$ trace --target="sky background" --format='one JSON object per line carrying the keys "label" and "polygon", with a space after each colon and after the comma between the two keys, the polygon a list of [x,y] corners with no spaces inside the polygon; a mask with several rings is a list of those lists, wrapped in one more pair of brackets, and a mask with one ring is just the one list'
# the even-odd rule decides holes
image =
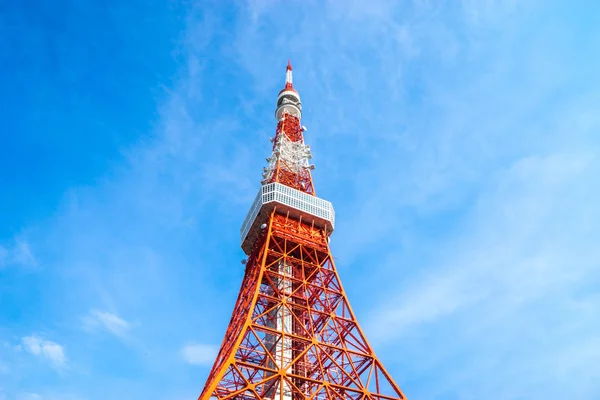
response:
{"label": "sky background", "polygon": [[314,152],[316,194],[334,203],[337,219],[331,245],[349,299],[374,349],[410,400],[600,399],[600,111],[600,3],[596,1],[511,0],[405,1],[130,1],[25,0],[0,2],[0,400],[184,400],[198,397],[227,325],[243,273],[238,230],[257,191],[275,127],[274,110],[288,57],[293,61],[295,86],[303,97],[305,137]]}

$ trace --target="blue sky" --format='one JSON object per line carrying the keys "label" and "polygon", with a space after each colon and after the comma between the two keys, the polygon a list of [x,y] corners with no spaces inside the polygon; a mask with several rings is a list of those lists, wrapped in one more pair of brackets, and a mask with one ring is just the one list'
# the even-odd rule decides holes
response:
{"label": "blue sky", "polygon": [[295,85],[302,95],[307,139],[314,153],[316,193],[336,206],[336,229],[331,244],[346,291],[363,327],[382,360],[410,399],[600,399],[600,226],[600,112],[600,6],[595,1],[485,0],[437,1],[224,2],[39,0],[6,3],[0,6],[1,155],[0,160],[0,400],[193,399],[199,394],[225,329],[242,276],[238,229],[256,192],[275,126],[273,111],[288,57],[292,59]]}

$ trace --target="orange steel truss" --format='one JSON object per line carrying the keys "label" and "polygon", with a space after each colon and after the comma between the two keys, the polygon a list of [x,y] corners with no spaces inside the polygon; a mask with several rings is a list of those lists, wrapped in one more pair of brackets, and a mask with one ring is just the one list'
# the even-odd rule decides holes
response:
{"label": "orange steel truss", "polygon": [[[289,191],[287,203],[282,200],[271,208],[260,208],[267,223],[252,225],[254,243],[244,251],[250,252],[239,294],[222,345],[198,400],[259,399],[280,400],[321,399],[361,400],[365,399],[388,400],[406,398],[379,361],[358,324],[340,280],[328,245],[333,223],[323,224],[310,211],[314,204],[300,212],[296,208],[292,217],[289,212],[296,202],[306,201]],[[310,151],[304,144],[303,129],[300,123],[300,99],[292,84],[291,65],[288,61],[285,89],[281,92],[286,96],[278,106],[276,114],[279,119],[273,148],[272,169],[265,169],[267,182],[276,182],[315,196],[308,160]],[[259,215],[257,209],[251,209],[253,216]],[[286,106],[296,114],[287,113]]]}
{"label": "orange steel truss", "polygon": [[[249,257],[239,295],[222,346],[199,399],[349,399],[402,399],[406,398],[376,357],[354,315],[342,286],[329,249],[326,232],[307,224],[280,214],[274,210],[259,245]],[[277,321],[284,314],[291,320],[291,330],[277,329]]]}

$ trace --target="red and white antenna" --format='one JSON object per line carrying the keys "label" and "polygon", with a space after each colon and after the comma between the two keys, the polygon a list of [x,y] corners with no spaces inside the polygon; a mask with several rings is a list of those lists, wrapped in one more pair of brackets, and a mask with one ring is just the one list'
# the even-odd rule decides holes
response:
{"label": "red and white antenna", "polygon": [[289,60],[286,68],[285,85],[283,89],[279,93],[277,101],[276,117],[278,121],[281,120],[283,114],[286,113],[294,116],[300,119],[301,117],[302,107],[299,93],[293,88],[292,73],[292,66]]}
{"label": "red and white antenna", "polygon": [[301,125],[302,107],[299,93],[293,88],[292,75],[292,67],[289,59],[286,69],[285,85],[278,95],[276,113],[276,118],[278,122],[275,136],[272,140],[274,144],[272,154],[267,159],[268,165],[264,170],[262,184],[264,185],[275,182],[285,185],[311,195],[315,195],[314,188],[310,171],[315,167],[308,162],[312,158],[310,147],[304,143],[303,133],[307,129]]}
{"label": "red and white antenna", "polygon": [[286,70],[286,78],[285,89],[293,89],[292,74],[292,68],[289,58]]}

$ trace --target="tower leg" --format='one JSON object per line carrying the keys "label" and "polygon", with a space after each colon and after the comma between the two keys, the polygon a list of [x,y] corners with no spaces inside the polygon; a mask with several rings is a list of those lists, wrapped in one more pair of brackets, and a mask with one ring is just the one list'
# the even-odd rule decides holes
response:
{"label": "tower leg", "polygon": [[[292,271],[291,266],[281,260],[275,267],[277,274],[275,296],[286,300],[269,312],[268,327],[278,332],[265,334],[265,339],[270,353],[275,362],[269,360],[269,365],[273,369],[287,373],[291,372],[292,352],[292,323],[292,315],[290,310],[286,304],[292,301],[291,297],[292,291],[292,283],[291,279]],[[282,379],[280,385],[271,389],[267,395],[270,398],[274,400],[292,400],[292,391],[288,382]],[[265,377],[273,376],[274,372],[266,371]]]}

